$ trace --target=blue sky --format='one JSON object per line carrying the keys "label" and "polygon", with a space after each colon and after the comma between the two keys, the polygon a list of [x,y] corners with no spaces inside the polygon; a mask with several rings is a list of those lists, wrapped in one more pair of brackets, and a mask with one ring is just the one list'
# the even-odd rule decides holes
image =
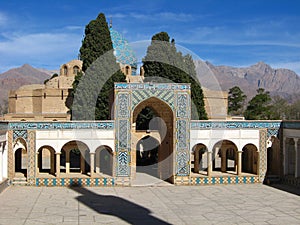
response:
{"label": "blue sky", "polygon": [[6,1],[2,0],[0,4],[0,72],[27,63],[39,68],[56,69],[62,64],[77,57],[83,36],[85,26],[90,20],[95,19],[100,12],[104,12],[108,20],[112,16],[114,29],[124,35],[129,42],[134,42],[151,39],[152,35],[161,31],[169,32],[170,37],[175,39],[176,43],[192,51],[202,59],[217,65],[242,66],[249,66],[259,61],[263,61],[276,68],[285,68],[292,69],[300,75],[300,1],[261,0],[235,1],[223,0],[215,1],[211,0],[177,1],[152,0],[130,1],[126,0],[118,1],[110,1],[88,0],[84,1],[68,0],[32,0],[20,1],[14,0]]}

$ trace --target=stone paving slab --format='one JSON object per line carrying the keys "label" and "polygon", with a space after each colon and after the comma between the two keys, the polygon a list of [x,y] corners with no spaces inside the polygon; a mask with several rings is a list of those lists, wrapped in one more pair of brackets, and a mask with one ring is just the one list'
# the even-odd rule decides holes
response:
{"label": "stone paving slab", "polygon": [[43,224],[47,225],[54,224],[69,225],[113,224],[179,224],[265,224],[300,224],[300,196],[267,186],[259,184],[251,185],[231,185],[209,186],[181,186],[145,187],[123,187],[84,188],[76,187],[72,188],[60,187],[26,187],[14,186],[10,187],[0,194],[0,225],[20,224],[25,225]]}

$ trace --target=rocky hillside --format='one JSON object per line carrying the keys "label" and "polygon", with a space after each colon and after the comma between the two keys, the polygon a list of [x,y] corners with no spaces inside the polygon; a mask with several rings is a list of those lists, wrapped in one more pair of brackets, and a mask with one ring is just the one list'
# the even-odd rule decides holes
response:
{"label": "rocky hillside", "polygon": [[258,63],[249,67],[240,68],[225,66],[215,66],[208,62],[206,63],[215,76],[221,86],[222,90],[227,90],[234,86],[239,86],[245,93],[248,97],[248,99],[255,95],[258,88],[263,88],[271,93],[271,95],[279,95],[290,101],[294,100],[299,99],[300,95],[300,77],[294,72],[290,70],[286,69],[273,69],[268,65],[262,62],[258,62]]}
{"label": "rocky hillside", "polygon": [[41,84],[47,79],[50,77],[49,73],[43,72],[38,69],[36,69],[31,66],[27,64],[24,64],[24,65],[18,68],[11,69],[4,73],[0,74],[0,105],[4,99],[7,99],[9,90],[14,90],[19,88],[20,86],[30,84]]}

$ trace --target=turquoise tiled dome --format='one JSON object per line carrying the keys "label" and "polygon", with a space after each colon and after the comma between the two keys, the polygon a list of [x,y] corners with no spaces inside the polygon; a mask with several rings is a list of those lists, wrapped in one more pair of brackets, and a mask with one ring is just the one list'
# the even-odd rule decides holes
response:
{"label": "turquoise tiled dome", "polygon": [[132,75],[135,75],[137,66],[137,60],[135,55],[132,49],[125,38],[119,33],[110,27],[110,33],[114,50],[114,55],[116,56],[117,62],[127,65],[130,65],[132,68]]}

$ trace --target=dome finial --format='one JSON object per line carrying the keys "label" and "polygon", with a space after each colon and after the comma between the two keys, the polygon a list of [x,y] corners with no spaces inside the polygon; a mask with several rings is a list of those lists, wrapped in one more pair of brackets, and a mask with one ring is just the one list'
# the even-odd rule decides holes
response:
{"label": "dome finial", "polygon": [[112,28],[112,17],[110,17],[110,20],[109,27]]}

